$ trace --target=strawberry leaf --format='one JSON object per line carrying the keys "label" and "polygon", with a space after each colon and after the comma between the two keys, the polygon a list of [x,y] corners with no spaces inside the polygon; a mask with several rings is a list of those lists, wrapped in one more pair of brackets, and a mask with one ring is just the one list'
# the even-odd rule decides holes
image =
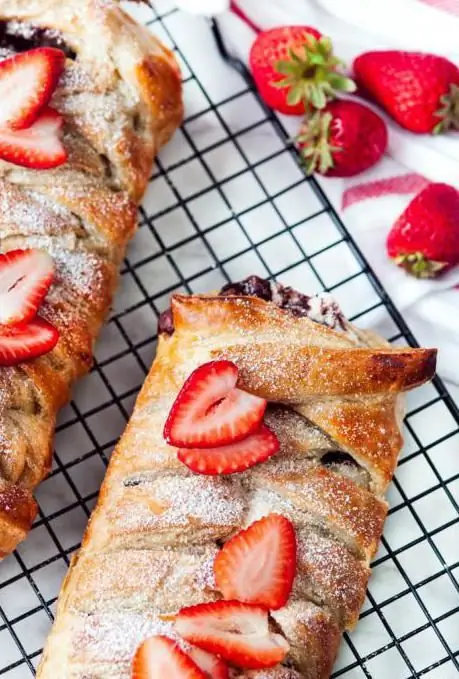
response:
{"label": "strawberry leaf", "polygon": [[287,102],[293,106],[299,103],[302,99],[304,95],[303,87],[301,83],[296,83],[289,91],[287,97]]}
{"label": "strawberry leaf", "polygon": [[408,273],[417,278],[424,279],[430,279],[438,277],[447,266],[448,266],[446,262],[438,262],[427,259],[423,253],[419,252],[411,253],[401,254],[394,258],[395,263],[402,268]]}
{"label": "strawberry leaf", "polygon": [[[319,40],[310,34],[300,50],[289,49],[289,60],[279,60],[275,65],[277,72],[286,77],[271,84],[277,88],[287,87],[294,92],[288,96],[288,104],[295,105],[303,100],[307,111],[311,107],[319,110],[324,108],[328,102],[335,98],[339,92],[353,92],[356,88],[355,83],[339,70],[343,66],[342,61],[333,54],[333,46],[331,40],[323,36]],[[303,93],[299,99],[299,92]]]}
{"label": "strawberry leaf", "polygon": [[438,134],[451,129],[459,130],[459,86],[452,84],[449,93],[441,97],[440,100],[441,107],[435,114],[439,121],[432,131],[433,134]]}
{"label": "strawberry leaf", "polygon": [[324,113],[317,111],[306,121],[302,132],[298,135],[297,140],[301,147],[301,156],[304,162],[305,170],[308,175],[316,171],[321,173],[325,173],[334,166],[334,154],[340,152],[340,148],[329,144],[330,127],[332,120],[332,115],[329,113]]}

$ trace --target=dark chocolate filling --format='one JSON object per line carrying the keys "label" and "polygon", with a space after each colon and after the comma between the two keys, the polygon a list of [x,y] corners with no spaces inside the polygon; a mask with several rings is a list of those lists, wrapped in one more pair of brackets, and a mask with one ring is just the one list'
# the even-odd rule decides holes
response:
{"label": "dark chocolate filling", "polygon": [[170,335],[174,334],[174,325],[173,321],[172,312],[170,307],[160,314],[158,322],[158,331],[160,334],[163,333]]}
{"label": "dark chocolate filling", "polygon": [[257,297],[266,301],[272,301],[272,290],[271,285],[268,281],[257,276],[253,275],[240,282],[226,284],[221,290],[219,294],[223,296],[252,296]]}
{"label": "dark chocolate filling", "polygon": [[62,50],[69,59],[76,59],[76,53],[67,44],[62,34],[55,29],[45,28],[22,22],[0,20],[0,48],[11,50],[17,53],[22,52],[39,47],[54,47]]}
{"label": "dark chocolate filling", "polygon": [[324,454],[321,459],[321,463],[325,466],[330,466],[336,464],[348,464],[354,466],[359,467],[356,461],[348,454],[343,452],[338,451],[335,451]]}
{"label": "dark chocolate filling", "polygon": [[[278,283],[273,283],[254,275],[236,283],[230,283],[224,286],[219,293],[220,296],[253,296],[271,302],[298,317],[310,316],[312,310],[311,305],[312,297],[303,294],[287,286],[283,286]],[[333,318],[333,324],[323,322],[331,327],[339,326],[345,330],[344,318],[338,307],[325,300],[320,300],[321,307],[320,311],[323,317]],[[167,309],[159,316],[158,332],[173,335],[174,328],[171,310]],[[313,315],[312,320],[319,322]]]}

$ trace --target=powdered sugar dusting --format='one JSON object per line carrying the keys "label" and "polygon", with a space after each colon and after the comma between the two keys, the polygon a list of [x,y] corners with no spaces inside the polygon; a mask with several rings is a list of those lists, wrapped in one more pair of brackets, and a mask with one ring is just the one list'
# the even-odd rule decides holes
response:
{"label": "powdered sugar dusting", "polygon": [[335,329],[339,324],[339,320],[343,315],[338,304],[331,294],[327,293],[324,293],[319,296],[314,296],[310,298],[309,303],[308,317],[315,322],[321,323]]}
{"label": "powdered sugar dusting", "polygon": [[272,612],[272,616],[280,625],[287,637],[292,640],[294,644],[303,643],[301,627],[298,624],[304,625],[310,633],[318,621],[328,622],[331,618],[330,613],[325,611],[320,607],[310,601],[298,600],[293,601],[291,599],[286,606],[281,609]]}
{"label": "powdered sugar dusting", "polygon": [[15,53],[16,52],[12,49],[7,47],[0,47],[0,61],[2,61],[14,55]]}
{"label": "powdered sugar dusting", "polygon": [[[0,468],[0,472],[5,465],[8,465],[8,461],[15,449],[12,445],[11,437],[12,433],[11,428],[8,424],[7,415],[3,411],[1,404],[1,397],[0,399]],[[1,396],[1,390],[0,395]]]}
{"label": "powdered sugar dusting", "polygon": [[179,642],[179,638],[174,629],[173,624],[147,614],[141,614],[126,612],[121,613],[97,614],[76,619],[71,653],[74,661],[82,661],[86,664],[108,662],[113,663],[130,662],[137,648],[143,641],[151,636],[165,635]]}
{"label": "powdered sugar dusting", "polygon": [[265,488],[256,488],[250,494],[248,504],[248,511],[245,517],[244,523],[244,527],[248,526],[252,523],[262,518],[272,512],[276,512],[288,518],[292,518],[295,512],[295,508],[292,502],[276,493]]}
{"label": "powdered sugar dusting", "polygon": [[214,554],[213,554],[206,559],[202,565],[197,575],[196,583],[199,588],[204,591],[209,590],[213,590],[216,588],[214,568],[214,564],[216,553],[219,551],[216,549]]}
{"label": "powdered sugar dusting", "polygon": [[[4,221],[11,225],[12,233],[17,234],[19,229],[23,235],[49,235],[58,236],[66,232],[77,232],[81,230],[79,222],[68,210],[41,194],[31,191],[22,190],[3,180],[0,184],[0,212],[4,217]],[[3,226],[2,231],[4,236],[8,234],[8,229]]]}
{"label": "powdered sugar dusting", "polygon": [[53,253],[56,266],[56,279],[59,283],[77,291],[81,295],[88,298],[96,298],[100,295],[106,293],[105,286],[106,282],[103,271],[104,267],[104,262],[100,257],[93,253],[85,251],[68,251],[60,250]]}
{"label": "powdered sugar dusting", "polygon": [[244,504],[238,485],[228,479],[195,475],[186,477],[165,475],[159,477],[154,483],[146,481],[137,486],[125,488],[122,502],[115,510],[118,530],[124,531],[166,529],[182,527],[186,529],[189,542],[196,538],[192,533],[202,528],[215,529],[217,535],[224,534],[229,528],[240,526],[244,509]]}
{"label": "powdered sugar dusting", "polygon": [[59,287],[64,285],[67,289],[76,291],[81,297],[96,299],[101,295],[107,295],[105,266],[104,260],[97,254],[84,249],[78,249],[78,244],[73,233],[60,239],[35,236],[27,238],[27,247],[45,249],[53,258],[55,266],[55,282],[51,288],[49,295],[59,295]]}
{"label": "powdered sugar dusting", "polygon": [[[66,96],[70,93],[89,91],[94,88],[94,80],[87,71],[83,68],[81,64],[77,62],[72,62],[65,70],[60,80],[60,88],[65,91]],[[56,100],[59,101],[59,94]]]}
{"label": "powdered sugar dusting", "polygon": [[254,486],[268,487],[291,501],[297,509],[321,518],[330,529],[347,537],[352,537],[362,550],[371,552],[380,536],[386,513],[386,505],[371,493],[359,487],[351,480],[305,460],[292,459],[280,460],[273,459],[252,473]]}
{"label": "powdered sugar dusting", "polygon": [[109,92],[102,96],[98,94],[91,94],[85,84],[83,74],[76,74],[71,77],[70,85],[76,90],[81,87],[81,92],[76,91],[71,97],[64,96],[58,97],[57,104],[60,113],[71,118],[78,129],[95,142],[106,151],[114,149],[125,136],[126,130],[131,130],[131,122],[126,111],[126,99],[117,91]]}
{"label": "powdered sugar dusting", "polygon": [[282,666],[278,666],[270,669],[245,671],[234,669],[230,669],[230,678],[233,679],[302,679],[302,675],[294,669]]}
{"label": "powdered sugar dusting", "polygon": [[198,604],[204,601],[215,599],[216,591],[213,575],[213,564],[217,550],[213,545],[208,547],[189,552],[167,550],[134,550],[128,549],[102,554],[80,565],[78,593],[77,600],[70,603],[73,609],[94,613],[100,611],[137,609],[147,607],[167,614],[174,613],[182,606]]}
{"label": "powdered sugar dusting", "polygon": [[297,562],[298,566],[297,577],[294,584],[294,593],[314,599],[320,603],[324,602],[334,614],[339,622],[344,622],[345,626],[352,624],[357,617],[364,598],[369,572],[365,565],[354,556],[342,545],[313,531],[308,530],[300,532],[297,536]]}
{"label": "powdered sugar dusting", "polygon": [[[8,34],[21,37],[27,40],[30,40],[34,38],[37,32],[37,27],[31,24],[28,24],[22,21],[10,20],[7,24],[7,30]],[[58,31],[53,29],[47,28],[46,31],[47,36],[51,38],[59,39],[62,35]]]}
{"label": "powdered sugar dusting", "polygon": [[319,457],[321,452],[329,450],[336,450],[336,445],[317,427],[304,417],[290,408],[278,405],[273,405],[268,407],[265,416],[265,422],[276,434],[282,446],[282,455],[285,456],[289,455],[297,457],[305,456],[312,457]]}

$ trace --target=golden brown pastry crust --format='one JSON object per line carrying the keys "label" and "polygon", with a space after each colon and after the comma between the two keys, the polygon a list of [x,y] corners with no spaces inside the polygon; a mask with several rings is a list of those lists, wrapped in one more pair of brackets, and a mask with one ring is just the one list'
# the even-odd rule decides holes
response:
{"label": "golden brown pastry crust", "polygon": [[[369,428],[390,418],[397,431],[401,405],[397,391],[432,378],[436,351],[390,348],[382,341],[347,324],[345,332],[333,331],[305,317],[299,318],[269,302],[249,297],[173,297],[174,333],[160,336],[157,357],[141,391],[131,419],[114,453],[79,554],[68,574],[60,596],[55,624],[46,646],[37,678],[53,679],[58,667],[61,679],[105,678],[129,679],[132,657],[140,641],[153,634],[175,634],[170,618],[180,607],[218,598],[211,570],[216,545],[263,515],[275,511],[289,517],[295,525],[298,545],[297,573],[288,605],[272,614],[273,622],[291,644],[285,665],[266,671],[236,671],[237,679],[326,679],[330,674],[343,630],[354,627],[365,595],[371,557],[375,554],[388,509],[382,493],[394,471],[402,437],[395,438],[374,457],[358,447],[361,435],[353,437],[350,419],[336,420],[330,429],[301,413],[310,401],[324,403],[324,412],[370,401],[366,414]],[[214,477],[196,475],[178,462],[175,449],[164,443],[162,432],[170,408],[182,384],[194,368],[216,356],[236,358],[234,346],[244,358],[243,386],[249,391],[260,391],[271,401],[286,392],[288,402],[270,404],[265,418],[280,438],[281,451],[266,462],[237,475]],[[335,349],[340,354],[341,385],[349,384],[348,370],[360,372],[358,358],[385,355],[391,367],[399,362],[400,372],[383,375],[374,361],[377,388],[371,387],[371,376],[366,376],[361,392],[336,393],[337,378],[331,394],[316,376],[317,398],[310,382],[306,392],[298,371],[306,351],[315,352],[316,369],[320,367],[320,348],[324,348],[324,366]],[[263,360],[263,389],[249,358],[252,354]],[[289,355],[275,351],[271,378],[268,356],[276,343],[289,347]],[[295,371],[296,380],[277,363],[283,357]],[[373,403],[376,398],[387,408],[383,421]]]}
{"label": "golden brown pastry crust", "polygon": [[33,247],[46,249],[55,258],[56,278],[39,314],[60,330],[60,341],[52,352],[36,360],[0,370],[0,556],[8,553],[26,536],[37,510],[31,492],[50,469],[56,412],[68,401],[72,382],[91,368],[94,342],[110,307],[126,245],[136,228],[136,203],[144,192],[155,154],[170,137],[182,118],[180,73],[173,57],[144,27],[137,24],[114,2],[100,0],[0,0],[0,23],[12,46],[1,49],[1,58],[13,53],[15,36],[33,39],[35,29],[50,29],[50,35],[58,37],[72,53],[51,103],[65,118],[64,142],[69,153],[69,160],[65,165],[50,171],[32,171],[0,161],[0,251]]}

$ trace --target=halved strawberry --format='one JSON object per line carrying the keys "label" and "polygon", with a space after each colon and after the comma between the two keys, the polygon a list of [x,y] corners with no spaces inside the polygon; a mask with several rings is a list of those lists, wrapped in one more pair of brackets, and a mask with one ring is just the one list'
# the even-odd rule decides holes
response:
{"label": "halved strawberry", "polygon": [[0,62],[0,127],[6,127],[17,130],[26,128],[33,124],[49,102],[64,68],[66,58],[64,52],[58,49],[49,47],[40,47],[15,55]]}
{"label": "halved strawberry", "polygon": [[4,128],[0,128],[0,159],[24,167],[35,169],[48,169],[56,167],[66,162],[67,155],[60,138],[60,134],[64,119],[55,111],[48,107],[32,125],[26,129],[18,130],[12,130]]}
{"label": "halved strawberry", "polygon": [[27,322],[35,316],[48,291],[53,278],[54,266],[52,257],[43,250],[33,249],[26,250],[15,250],[0,255],[0,323],[9,325]]}
{"label": "halved strawberry", "polygon": [[217,360],[202,365],[191,374],[182,387],[171,409],[164,428],[164,437],[169,444],[182,448],[208,448],[225,445],[245,438],[259,427],[266,408],[266,400],[236,388],[238,369],[234,363],[224,360]]}
{"label": "halved strawberry", "polygon": [[242,602],[260,605],[268,609],[277,610],[286,604],[291,591],[296,570],[296,540],[294,527],[289,519],[277,514],[270,514],[241,531],[228,541],[217,555],[214,564],[215,579],[218,588],[226,599],[236,599]]}
{"label": "halved strawberry", "polygon": [[227,665],[222,659],[193,645],[189,651],[189,655],[202,671],[211,679],[228,679],[229,675],[229,670]]}
{"label": "halved strawberry", "polygon": [[177,450],[178,459],[189,468],[196,473],[207,475],[230,474],[243,471],[268,459],[279,451],[279,442],[276,435],[264,424],[257,431],[243,440],[218,447],[205,449],[199,448],[192,449],[182,448]]}
{"label": "halved strawberry", "polygon": [[204,650],[217,655],[229,662],[242,668],[259,669],[275,666],[283,660],[289,649],[289,645],[283,636],[271,632],[269,628],[268,614],[262,607],[254,606],[236,601],[219,601],[210,603],[197,605],[182,609],[176,617],[175,626],[181,637]]}
{"label": "halved strawberry", "polygon": [[9,366],[38,357],[51,351],[57,343],[59,338],[59,334],[55,327],[38,317],[29,323],[12,326],[0,326],[0,366]]}
{"label": "halved strawberry", "polygon": [[175,641],[164,636],[156,636],[149,638],[141,644],[137,650],[133,660],[131,679],[208,679],[206,675],[186,653],[181,650]]}

